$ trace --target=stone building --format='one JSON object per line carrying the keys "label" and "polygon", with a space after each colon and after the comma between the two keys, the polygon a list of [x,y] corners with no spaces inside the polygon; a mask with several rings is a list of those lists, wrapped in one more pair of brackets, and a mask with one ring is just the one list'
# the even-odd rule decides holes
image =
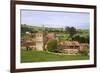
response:
{"label": "stone building", "polygon": [[44,50],[43,46],[44,46],[43,40],[44,42],[43,33],[44,32],[39,32],[37,33],[36,33],[34,38],[24,39],[21,40],[21,48],[22,46],[25,50],[25,48],[28,50],[32,50],[43,51]]}
{"label": "stone building", "polygon": [[66,53],[64,54],[72,55],[79,54],[80,46],[79,42],[75,41],[62,41],[64,42],[60,42],[59,46],[61,50],[61,52]]}
{"label": "stone building", "polygon": [[43,51],[44,49],[44,39],[43,32],[40,32],[36,33],[36,50],[39,51]]}
{"label": "stone building", "polygon": [[36,50],[35,44],[36,46],[35,40],[36,39],[32,38],[28,40],[23,39],[22,41],[21,39],[21,45],[22,49],[31,50]]}

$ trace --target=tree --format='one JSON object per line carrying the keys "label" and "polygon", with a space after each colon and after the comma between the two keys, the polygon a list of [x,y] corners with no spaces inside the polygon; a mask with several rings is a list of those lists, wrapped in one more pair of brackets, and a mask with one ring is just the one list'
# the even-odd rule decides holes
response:
{"label": "tree", "polygon": [[33,28],[26,25],[21,25],[21,33],[24,34],[27,32],[33,33],[34,29],[33,31]]}
{"label": "tree", "polygon": [[72,39],[72,40],[80,42],[80,35],[77,34],[73,36]]}
{"label": "tree", "polygon": [[65,30],[66,33],[71,35],[69,36],[72,37],[75,33],[76,35],[76,28],[72,27],[66,27]]}
{"label": "tree", "polygon": [[90,39],[89,41],[89,33],[86,37],[86,43],[89,43]]}
{"label": "tree", "polygon": [[72,40],[77,41],[81,43],[89,43],[89,35],[86,36],[77,34],[73,36],[72,39]]}
{"label": "tree", "polygon": [[57,40],[51,40],[47,43],[47,47],[48,51],[52,52],[56,52],[57,46]]}
{"label": "tree", "polygon": [[65,27],[65,32],[68,34],[70,31],[70,27],[66,26],[68,27]]}

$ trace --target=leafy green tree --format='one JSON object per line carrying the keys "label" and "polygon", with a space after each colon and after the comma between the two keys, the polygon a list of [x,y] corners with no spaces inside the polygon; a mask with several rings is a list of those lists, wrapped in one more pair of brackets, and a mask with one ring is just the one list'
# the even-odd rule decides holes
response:
{"label": "leafy green tree", "polygon": [[21,33],[24,34],[27,32],[33,33],[33,28],[28,27],[30,26],[25,25],[21,25]]}
{"label": "leafy green tree", "polygon": [[48,51],[52,52],[56,52],[57,46],[57,41],[55,40],[51,40],[47,43],[47,47]]}
{"label": "leafy green tree", "polygon": [[89,35],[86,36],[77,34],[73,36],[72,39],[72,40],[77,41],[81,43],[89,43]]}
{"label": "leafy green tree", "polygon": [[77,32],[75,27],[66,27],[65,30],[66,33],[71,35],[69,36],[72,37],[75,33],[76,35],[76,31]]}
{"label": "leafy green tree", "polygon": [[72,39],[72,40],[80,42],[80,35],[77,34],[73,36]]}
{"label": "leafy green tree", "polygon": [[70,31],[70,27],[66,26],[68,27],[65,27],[65,32],[68,34]]}

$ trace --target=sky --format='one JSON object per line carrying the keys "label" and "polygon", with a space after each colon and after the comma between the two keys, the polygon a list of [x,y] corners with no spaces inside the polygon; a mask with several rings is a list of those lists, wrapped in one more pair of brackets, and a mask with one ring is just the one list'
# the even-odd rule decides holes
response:
{"label": "sky", "polygon": [[78,29],[89,29],[90,19],[90,14],[85,12],[72,12],[58,11],[50,11],[36,10],[21,10],[21,24],[25,24],[35,26],[43,26],[44,24],[45,27],[60,28],[65,28],[67,26],[72,27],[72,26]]}

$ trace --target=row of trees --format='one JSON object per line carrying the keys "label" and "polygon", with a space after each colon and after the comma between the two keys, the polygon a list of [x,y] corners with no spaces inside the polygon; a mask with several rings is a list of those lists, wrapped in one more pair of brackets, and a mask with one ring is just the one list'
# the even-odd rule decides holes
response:
{"label": "row of trees", "polygon": [[74,27],[68,27],[68,25],[65,29],[66,34],[70,34],[70,37],[74,37],[72,36],[77,33],[76,28]]}
{"label": "row of trees", "polygon": [[[69,34],[69,36],[71,39],[72,40],[79,41],[77,42],[84,43],[89,43],[89,33],[88,32],[86,33],[83,32],[86,32],[81,30],[80,29],[81,33],[80,35],[79,31],[77,31],[75,27],[66,27],[65,30],[66,34]],[[82,32],[85,33],[83,35]]]}
{"label": "row of trees", "polygon": [[52,32],[64,32],[64,29],[62,28],[52,28],[41,26],[43,27],[31,26],[24,24],[25,25],[21,25],[21,29],[22,33],[26,33],[24,32],[28,31],[32,33],[35,33],[39,31],[43,31]]}
{"label": "row of trees", "polygon": [[[26,37],[26,32],[28,32],[32,33],[33,37],[34,35],[34,34],[40,30],[42,30],[46,32],[46,33],[50,32],[54,32],[58,33],[56,32],[61,33],[68,35],[69,35],[69,39],[68,36],[61,37],[63,38],[67,40],[72,40],[79,41],[81,43],[89,43],[89,32],[87,32],[83,30],[79,30],[79,31],[74,27],[68,27],[68,26],[64,28],[66,29],[60,28],[55,28],[41,27],[37,27],[33,26],[31,27],[27,25],[21,25],[21,36],[25,35]],[[68,39],[66,39],[66,38],[67,38]]]}

